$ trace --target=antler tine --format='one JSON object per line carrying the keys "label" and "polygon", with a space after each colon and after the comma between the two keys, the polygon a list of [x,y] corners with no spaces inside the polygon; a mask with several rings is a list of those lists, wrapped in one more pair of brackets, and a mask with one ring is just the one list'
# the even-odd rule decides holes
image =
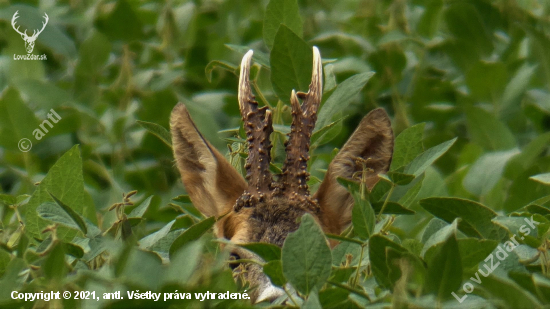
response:
{"label": "antler tine", "polygon": [[[310,138],[314,128],[317,117],[317,111],[321,102],[322,92],[322,65],[320,53],[317,47],[313,47],[313,61],[312,80],[307,93],[297,93],[293,90],[291,96],[292,118],[291,130],[288,141],[286,145],[286,159],[283,168],[282,182],[285,193],[291,198],[296,194],[302,196],[309,196],[309,189],[307,183],[309,179],[309,174],[307,171],[307,164],[309,157]],[[300,105],[298,98],[303,98],[303,104]]]}
{"label": "antler tine", "polygon": [[25,33],[23,33],[20,31],[19,32],[20,25],[19,27],[18,25],[16,29],[16,19],[17,19],[21,16],[18,15],[18,11],[16,11],[13,16],[11,21],[12,27],[16,32],[23,36],[23,35],[26,36],[26,30]]}
{"label": "antler tine", "polygon": [[248,181],[248,189],[237,204],[237,206],[253,206],[252,199],[262,200],[270,190],[270,185],[272,181],[272,176],[269,170],[271,144],[270,139],[270,135],[273,131],[272,122],[272,114],[266,107],[258,108],[258,104],[251,90],[249,76],[250,72],[250,68],[253,51],[249,50],[244,56],[241,63],[238,97],[239,105],[246,132],[249,152],[245,166],[247,173],[246,177]]}
{"label": "antler tine", "polygon": [[43,31],[49,20],[49,18],[47,14],[45,13],[44,19],[45,17],[45,22],[42,22],[43,26],[41,30],[39,30],[35,35],[36,29],[33,33],[33,37],[36,37]]}

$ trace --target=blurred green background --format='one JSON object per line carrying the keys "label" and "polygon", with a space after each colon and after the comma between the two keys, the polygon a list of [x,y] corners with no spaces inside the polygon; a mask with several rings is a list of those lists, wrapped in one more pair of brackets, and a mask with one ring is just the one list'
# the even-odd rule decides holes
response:
{"label": "blurred green background", "polygon": [[[84,187],[91,197],[89,218],[105,230],[116,221],[116,214],[107,208],[121,200],[122,193],[137,190],[136,201],[155,195],[136,234],[143,236],[157,230],[182,213],[181,207],[170,205],[172,198],[184,193],[170,148],[136,121],[152,122],[167,129],[171,109],[178,102],[185,102],[203,135],[225,154],[230,146],[232,163],[240,167],[238,130],[240,121],[237,99],[238,65],[245,51],[254,48],[257,65],[253,71],[255,86],[279,115],[276,131],[284,133],[290,123],[290,111],[273,90],[269,57],[274,34],[264,27],[264,15],[269,1],[222,0],[202,1],[70,1],[0,1],[0,194],[13,197],[32,194],[55,162],[75,145],[80,145]],[[424,145],[426,149],[458,136],[457,143],[427,171],[420,192],[410,207],[418,211],[416,215],[397,219],[394,232],[405,238],[416,238],[431,218],[416,202],[423,197],[436,196],[462,197],[481,202],[501,214],[512,212],[539,198],[550,195],[550,187],[528,177],[550,171],[550,2],[546,0],[394,0],[351,0],[329,1],[300,0],[298,15],[289,14],[285,24],[309,45],[319,47],[325,64],[325,100],[334,88],[352,75],[375,71],[366,86],[341,104],[330,121],[337,121],[315,146],[311,169],[313,190],[322,177],[335,149],[341,147],[364,115],[376,107],[383,107],[390,115],[396,135],[412,125],[425,122]],[[49,23],[37,39],[33,55],[47,55],[46,61],[14,60],[14,54],[26,55],[23,39],[12,29],[10,22],[15,11],[19,11],[21,29],[40,28],[44,12],[49,15]],[[3,226],[0,242],[7,243],[18,226],[13,210],[4,199],[1,215]],[[33,139],[33,132],[46,117],[51,108],[63,118],[40,140]],[[282,134],[275,133],[275,163],[282,163]],[[28,138],[34,143],[31,151],[23,154],[18,148],[18,140]]]}

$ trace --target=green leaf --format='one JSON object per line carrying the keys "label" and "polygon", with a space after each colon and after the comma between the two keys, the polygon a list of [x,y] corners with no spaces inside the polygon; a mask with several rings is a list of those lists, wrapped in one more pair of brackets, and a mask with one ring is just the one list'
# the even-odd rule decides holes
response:
{"label": "green leaf", "polygon": [[387,173],[387,175],[391,180],[394,184],[401,185],[406,185],[410,183],[415,179],[415,175],[413,175],[392,171],[391,171]]}
{"label": "green leaf", "polygon": [[393,287],[393,282],[391,281],[389,276],[390,272],[390,268],[386,261],[387,259],[387,248],[391,248],[396,250],[399,252],[407,252],[407,250],[398,244],[385,237],[378,234],[374,234],[369,240],[369,257],[371,265],[372,272],[380,286],[384,287],[389,289]]}
{"label": "green leaf", "polygon": [[394,149],[390,171],[394,171],[401,167],[408,165],[409,163],[424,151],[422,140],[424,131],[425,123],[421,123],[408,128],[400,133],[395,140]]}
{"label": "green leaf", "polygon": [[510,308],[537,308],[541,306],[538,300],[526,290],[514,282],[506,278],[496,276],[492,274],[482,280],[482,288],[487,291],[500,303],[504,303]]}
{"label": "green leaf", "polygon": [[529,177],[529,179],[533,180],[546,185],[550,185],[550,173],[546,173],[544,174],[540,174]]}
{"label": "green leaf", "polygon": [[[257,50],[254,50],[253,57],[252,59],[259,64],[266,68],[270,69],[270,59],[267,54]],[[241,54],[241,56],[243,56],[252,48],[245,46],[241,46],[230,44],[225,44],[226,47]]]}
{"label": "green leaf", "polygon": [[16,203],[16,197],[10,195],[4,194],[0,194],[0,202],[7,206],[15,205]]}
{"label": "green leaf", "polygon": [[[40,239],[44,236],[40,232],[50,223],[39,217],[36,209],[45,202],[54,202],[50,194],[55,196],[66,205],[72,205],[71,209],[77,214],[86,218],[93,223],[97,222],[95,214],[95,207],[90,196],[84,189],[82,162],[77,144],[64,154],[50,169],[47,175],[40,183],[38,187],[31,197],[28,203],[23,209],[26,220],[26,231],[30,233],[30,236]],[[57,231],[57,236],[64,241],[70,241],[76,234],[75,230],[64,227],[59,227]]]}
{"label": "green leaf", "polygon": [[463,185],[466,190],[475,195],[480,196],[488,194],[502,177],[505,166],[512,157],[520,152],[516,149],[511,149],[511,150],[487,153],[478,158],[474,164],[470,168],[463,180]]}
{"label": "green leaf", "polygon": [[281,25],[275,37],[274,45],[270,55],[271,71],[271,80],[273,88],[280,100],[290,105],[290,96],[292,90],[307,92],[311,81],[313,59],[313,55],[311,47],[285,25]]}
{"label": "green leaf", "polygon": [[282,263],[280,260],[273,260],[263,265],[263,272],[269,277],[273,285],[280,287],[283,287],[287,282],[287,281],[283,274]]}
{"label": "green leaf", "polygon": [[490,240],[473,238],[463,238],[458,240],[458,242],[462,266],[464,271],[475,269],[474,272],[477,270],[479,263],[486,259],[493,251],[498,245],[498,241],[494,240]]}
{"label": "green leaf", "polygon": [[481,108],[472,106],[465,109],[466,115],[467,125],[470,137],[475,143],[487,150],[493,150],[493,151],[510,149],[516,147],[516,143],[515,138],[508,127],[494,116]]}
{"label": "green leaf", "polygon": [[315,148],[325,144],[329,142],[335,138],[341,131],[343,127],[343,121],[346,117],[344,116],[322,128],[317,131],[314,131],[311,138],[311,148]]}
{"label": "green leaf", "polygon": [[194,225],[189,228],[179,236],[174,241],[170,247],[170,256],[172,256],[181,248],[187,244],[198,239],[206,232],[213,227],[216,221],[216,217],[210,217]]}
{"label": "green leaf", "polygon": [[191,242],[185,245],[170,258],[170,263],[163,279],[164,282],[171,282],[184,284],[188,282],[201,260],[201,256],[203,249],[203,242],[199,241]]}
{"label": "green leaf", "polygon": [[75,222],[78,227],[84,234],[85,236],[87,233],[87,227],[84,221],[81,216],[76,213],[71,207],[65,204],[60,200],[52,194],[49,191],[48,193],[59,207],[61,207],[63,211],[67,213],[71,219]]}
{"label": "green leaf", "polygon": [[163,227],[157,231],[148,235],[140,240],[139,241],[139,247],[142,249],[148,249],[156,244],[156,243],[170,232],[172,226],[175,222],[175,220],[172,220],[167,224]]}
{"label": "green leaf", "polygon": [[523,173],[534,164],[541,154],[547,149],[550,142],[550,132],[548,132],[538,136],[532,140],[522,149],[520,153],[516,155],[508,161],[505,168],[504,175],[509,179],[515,179]]}
{"label": "green leaf", "polygon": [[405,174],[409,174],[414,175],[417,177],[421,175],[428,167],[447,151],[453,145],[457,138],[453,138],[455,139],[450,140],[428,149],[418,156],[407,165],[404,171]]}
{"label": "green leaf", "polygon": [[322,308],[321,304],[318,297],[317,293],[311,293],[301,307],[303,309],[315,309]]}
{"label": "green leaf", "polygon": [[79,246],[72,243],[69,243],[63,242],[62,245],[65,252],[70,255],[78,259],[82,258],[84,255],[84,250]]}
{"label": "green leaf", "polygon": [[183,203],[193,203],[188,195],[179,195],[171,199],[174,200],[172,201]]}
{"label": "green leaf", "polygon": [[269,49],[272,49],[275,40],[276,34],[281,24],[286,26],[301,38],[303,33],[301,16],[299,10],[298,4],[296,0],[270,0],[266,8],[264,17],[263,28],[263,38],[265,43]]}
{"label": "green leaf", "polygon": [[435,216],[449,223],[453,222],[457,217],[462,219],[458,225],[459,229],[467,235],[474,237],[480,237],[497,240],[502,240],[507,234],[506,229],[492,222],[492,219],[498,215],[489,208],[479,203],[464,199],[456,198],[436,197],[421,200],[420,205]]}
{"label": "green leaf", "polygon": [[65,261],[65,253],[62,243],[58,243],[53,246],[48,254],[46,259],[41,267],[43,271],[46,278],[52,280],[60,281],[64,279],[67,273],[67,267]]}
{"label": "green leaf", "polygon": [[[396,202],[394,202],[388,201],[385,208],[383,213],[386,214],[391,214],[410,215],[414,215],[416,212],[412,210],[408,209],[404,207],[400,204]],[[372,207],[377,214],[379,213],[382,208],[384,201],[380,201],[375,203],[374,204],[373,202]]]}
{"label": "green leaf", "polygon": [[152,134],[156,136],[163,142],[171,148],[172,147],[171,140],[171,135],[169,131],[163,127],[157,124],[149,122],[137,120],[136,122]]}
{"label": "green leaf", "polygon": [[439,300],[443,300],[451,297],[451,293],[457,290],[460,286],[462,282],[462,265],[458,243],[456,237],[456,233],[452,233],[433,256],[428,265],[426,284],[427,291],[434,293]]}
{"label": "green leaf", "polygon": [[264,261],[269,262],[275,260],[281,260],[281,248],[275,245],[266,243],[248,243],[246,244],[239,244],[237,245],[248,250],[256,254],[261,257]]}
{"label": "green leaf", "polygon": [[519,107],[519,100],[522,94],[528,89],[529,83],[535,72],[538,66],[534,65],[525,64],[521,67],[520,67],[516,73],[509,82],[506,87],[502,96],[501,110],[501,114],[505,114],[509,109],[515,105]]}
{"label": "green leaf", "polygon": [[367,72],[354,75],[339,84],[330,97],[325,102],[321,108],[318,118],[316,122],[315,131],[320,130],[319,128],[323,128],[331,123],[333,117],[338,111],[342,111],[346,109],[352,101],[360,92],[369,80],[374,74],[374,72]]}
{"label": "green leaf", "polygon": [[45,202],[38,206],[36,210],[39,217],[45,220],[60,224],[67,227],[77,230],[81,230],[79,226],[73,218],[61,207],[57,203],[53,202]]}
{"label": "green leaf", "polygon": [[355,202],[353,206],[352,213],[352,222],[354,230],[361,239],[366,240],[371,236],[374,230],[375,222],[375,214],[373,208],[367,199],[362,198],[359,191],[352,192]]}
{"label": "green leaf", "polygon": [[236,66],[232,64],[222,61],[218,60],[214,60],[210,62],[209,62],[205,68],[205,72],[208,82],[212,82],[212,73],[215,68],[221,68],[232,73],[236,75],[238,74],[239,68]]}
{"label": "green leaf", "polygon": [[[33,112],[27,106],[22,100],[18,91],[11,87],[0,94],[0,146],[10,150],[19,151],[18,144],[23,138],[29,139],[31,143],[37,143],[33,136],[33,131],[38,127],[38,123]],[[20,146],[26,149],[26,143]]]}
{"label": "green leaf", "polygon": [[282,257],[283,274],[297,291],[308,296],[313,291],[319,290],[330,275],[331,271],[332,258],[330,249],[322,231],[311,215],[305,214],[302,218],[300,226],[297,231],[290,233],[283,244]]}
{"label": "green leaf", "polygon": [[128,218],[141,218],[145,213],[150,205],[154,195],[152,195],[150,196],[142,202],[128,214]]}

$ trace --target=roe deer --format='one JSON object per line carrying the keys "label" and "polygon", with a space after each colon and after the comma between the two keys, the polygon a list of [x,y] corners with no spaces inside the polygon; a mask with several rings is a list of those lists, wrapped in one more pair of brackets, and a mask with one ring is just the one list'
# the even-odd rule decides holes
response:
{"label": "roe deer", "polygon": [[[269,171],[271,142],[270,135],[273,131],[271,111],[266,107],[259,108],[249,84],[249,73],[253,51],[246,53],[241,62],[238,96],[239,105],[248,141],[248,157],[246,161],[246,181],[208,141],[203,138],[193,122],[185,106],[181,102],[173,109],[170,122],[174,154],[185,188],[197,209],[206,216],[225,216],[216,223],[215,230],[217,237],[229,239],[234,243],[264,242],[282,246],[287,235],[298,228],[297,220],[305,213],[310,213],[327,233],[339,234],[350,224],[353,199],[346,189],[337,182],[337,177],[352,179],[367,166],[366,186],[370,189],[377,183],[379,173],[386,173],[392,160],[394,138],[389,117],[383,109],[375,109],[364,117],[355,131],[331,163],[323,181],[315,194],[311,197],[307,183],[309,176],[307,169],[310,141],[322,95],[322,64],[319,50],[314,46],[312,80],[307,93],[291,93],[292,118],[291,131],[286,145],[286,157],[281,174],[274,177]],[[273,300],[284,293],[281,289],[274,287],[259,265],[247,263],[234,269],[234,274],[240,275],[255,288],[251,293],[252,301]],[[247,251],[233,248],[232,257],[239,259],[260,259]]]}

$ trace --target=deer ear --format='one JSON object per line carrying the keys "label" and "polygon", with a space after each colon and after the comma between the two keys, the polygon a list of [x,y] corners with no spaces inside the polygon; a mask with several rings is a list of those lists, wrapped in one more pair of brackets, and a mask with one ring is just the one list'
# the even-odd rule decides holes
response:
{"label": "deer ear", "polygon": [[372,171],[367,177],[366,181],[368,188],[372,189],[379,179],[378,174],[388,172],[391,162],[394,144],[394,137],[389,117],[383,109],[380,108],[372,111],[364,117],[355,131],[331,163],[323,181],[315,195],[319,203],[321,210],[320,219],[328,232],[339,234],[351,221],[351,212],[353,205],[353,199],[347,190],[336,181],[338,177],[352,179],[355,174],[364,170],[361,161]]}
{"label": "deer ear", "polygon": [[174,156],[185,187],[195,207],[206,216],[219,216],[230,211],[238,197],[243,193],[246,187],[246,183],[244,179],[210,143],[206,141],[196,127],[184,104],[178,103],[174,108],[171,114],[170,123]]}

